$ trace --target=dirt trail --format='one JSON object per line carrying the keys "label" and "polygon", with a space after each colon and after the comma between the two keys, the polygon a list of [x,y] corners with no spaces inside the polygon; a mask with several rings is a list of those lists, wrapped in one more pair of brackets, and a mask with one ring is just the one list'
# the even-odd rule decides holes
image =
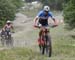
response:
{"label": "dirt trail", "polygon": [[14,22],[13,23],[15,27],[16,32],[15,33],[14,35],[13,33],[14,41],[14,47],[22,47],[29,46],[33,45],[32,41],[29,40],[25,37],[28,32],[34,30],[32,29],[33,27],[32,26],[33,22],[32,18],[28,18],[28,17],[20,13],[17,13],[16,16],[16,18]]}

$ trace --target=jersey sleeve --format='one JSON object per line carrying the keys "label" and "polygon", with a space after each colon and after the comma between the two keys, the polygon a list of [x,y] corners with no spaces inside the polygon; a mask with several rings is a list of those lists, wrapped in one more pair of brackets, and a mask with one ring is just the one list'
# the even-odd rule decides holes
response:
{"label": "jersey sleeve", "polygon": [[53,18],[53,16],[52,12],[49,12],[48,16],[49,14],[49,17]]}
{"label": "jersey sleeve", "polygon": [[42,11],[40,11],[37,15],[39,18],[42,14]]}

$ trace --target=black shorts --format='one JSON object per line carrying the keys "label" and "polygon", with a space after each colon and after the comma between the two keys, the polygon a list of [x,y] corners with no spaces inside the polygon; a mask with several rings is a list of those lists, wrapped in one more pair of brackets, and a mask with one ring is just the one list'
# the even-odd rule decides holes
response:
{"label": "black shorts", "polygon": [[43,26],[48,26],[48,19],[39,19],[39,23]]}

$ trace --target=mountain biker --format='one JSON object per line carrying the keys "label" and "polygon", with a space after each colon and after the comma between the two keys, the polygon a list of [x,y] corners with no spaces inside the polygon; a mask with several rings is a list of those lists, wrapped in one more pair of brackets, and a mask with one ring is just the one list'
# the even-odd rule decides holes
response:
{"label": "mountain biker", "polygon": [[[38,13],[38,14],[34,19],[34,27],[37,27],[38,25],[43,27],[48,27],[48,23],[49,17],[54,21],[54,25],[57,26],[58,25],[57,22],[50,11],[50,7],[48,6],[44,6],[43,10]],[[40,45],[41,35],[41,30],[39,33],[39,39],[38,40]],[[48,29],[49,28],[47,28],[47,29]]]}
{"label": "mountain biker", "polygon": [[3,28],[4,32],[7,28],[11,30],[12,28],[14,30],[12,23],[10,20],[8,20]]}
{"label": "mountain biker", "polygon": [[8,20],[5,25],[2,29],[2,33],[4,36],[4,32],[7,30],[9,30],[11,33],[11,31],[14,32],[14,29],[11,21],[9,20]]}

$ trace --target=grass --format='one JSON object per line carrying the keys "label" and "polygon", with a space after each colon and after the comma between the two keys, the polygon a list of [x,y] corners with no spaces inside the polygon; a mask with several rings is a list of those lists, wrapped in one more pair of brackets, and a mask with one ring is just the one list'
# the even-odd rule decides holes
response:
{"label": "grass", "polygon": [[[51,29],[50,29],[52,40],[52,46],[53,50],[52,57],[59,57],[70,58],[74,58],[75,56],[75,48],[74,43],[75,45],[75,39],[71,37],[71,33],[73,36],[74,32],[75,31],[69,31],[65,30],[63,25],[61,25],[55,28]],[[34,32],[34,34],[35,34],[35,33]]]}
{"label": "grass", "polygon": [[74,33],[75,32],[67,31],[65,30],[63,26],[59,26],[59,27],[52,29],[51,32],[52,37],[53,49],[54,56],[60,56],[69,57],[67,58],[71,57],[75,57],[75,51],[74,53],[75,49],[75,46],[72,45],[75,44],[75,41],[74,40],[70,35]]}
{"label": "grass", "polygon": [[[42,56],[38,53],[30,49],[26,48],[12,48],[14,49],[4,50],[0,51],[0,60],[32,60],[37,59],[42,60],[40,59],[45,57],[43,56]],[[42,57],[39,57],[40,56]]]}

